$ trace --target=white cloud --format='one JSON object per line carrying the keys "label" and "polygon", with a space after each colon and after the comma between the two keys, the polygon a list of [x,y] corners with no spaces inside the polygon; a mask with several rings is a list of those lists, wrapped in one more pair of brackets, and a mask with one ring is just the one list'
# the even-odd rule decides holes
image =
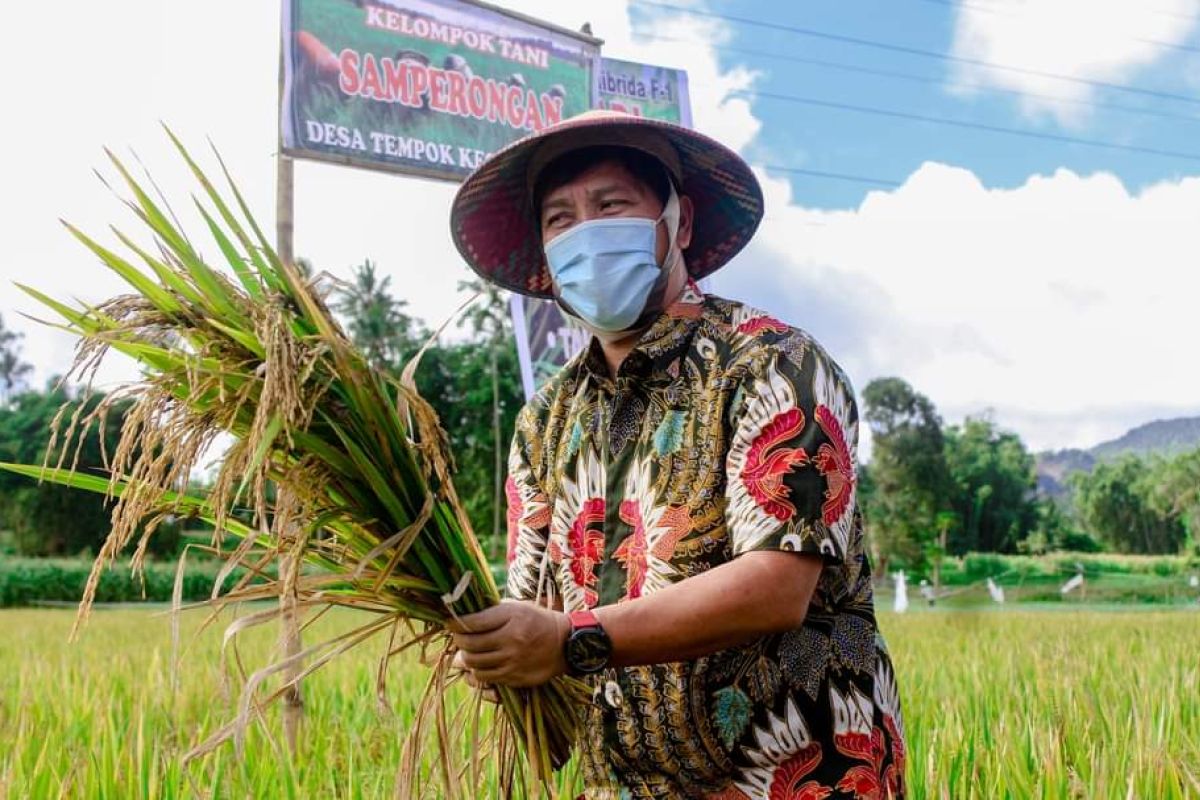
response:
{"label": "white cloud", "polygon": [[[1026,113],[1050,113],[1068,125],[1080,122],[1084,111],[1069,102],[1089,99],[1096,90],[1085,83],[1069,82],[1032,73],[1050,73],[1093,81],[1126,82],[1140,69],[1171,53],[1170,46],[1182,43],[1195,26],[1200,0],[1156,0],[1152,2],[1128,2],[1084,0],[976,0],[958,5],[953,51],[954,56],[1022,68],[1028,72],[1002,70],[976,64],[958,64],[955,68],[958,78],[972,84],[983,83],[1028,94],[1021,101]],[[1061,98],[1064,102],[1035,95]]]}
{"label": "white cloud", "polygon": [[1200,295],[1200,177],[1161,183],[1133,195],[1111,174],[1080,176],[1066,170],[1032,178],[1013,190],[987,189],[967,170],[927,162],[893,192],[872,192],[856,211],[821,212],[792,205],[787,182],[766,181],[771,217],[739,266],[723,277],[725,289],[777,310],[827,343],[859,386],[879,375],[900,375],[931,397],[950,420],[995,408],[999,422],[1018,429],[1033,447],[1085,446],[1121,433],[1143,413],[1183,414],[1200,412],[1200,371],[1185,368],[1189,343],[1200,339],[1194,299]]}

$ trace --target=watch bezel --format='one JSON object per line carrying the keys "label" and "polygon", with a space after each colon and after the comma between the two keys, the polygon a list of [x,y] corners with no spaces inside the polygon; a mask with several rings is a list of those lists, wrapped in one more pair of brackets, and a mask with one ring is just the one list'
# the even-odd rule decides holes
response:
{"label": "watch bezel", "polygon": [[578,677],[600,673],[606,669],[612,654],[612,642],[606,631],[598,623],[584,627],[573,628],[564,645],[564,657],[570,674]]}

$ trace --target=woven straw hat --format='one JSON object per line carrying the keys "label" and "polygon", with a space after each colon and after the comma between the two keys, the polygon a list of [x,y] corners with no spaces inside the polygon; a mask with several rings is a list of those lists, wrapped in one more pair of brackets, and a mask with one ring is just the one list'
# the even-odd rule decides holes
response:
{"label": "woven straw hat", "polygon": [[553,297],[551,277],[545,265],[540,223],[533,207],[532,188],[541,169],[566,152],[595,145],[619,145],[641,150],[661,161],[675,180],[681,194],[691,198],[695,207],[692,240],[684,254],[690,275],[697,280],[725,265],[751,238],[763,217],[763,198],[760,185],[747,164],[732,150],[698,132],[669,123],[612,111],[594,110],[575,116],[530,135],[498,151],[473,172],[460,187],[452,204],[451,227],[455,244],[467,263],[484,279],[521,294],[547,298]]}

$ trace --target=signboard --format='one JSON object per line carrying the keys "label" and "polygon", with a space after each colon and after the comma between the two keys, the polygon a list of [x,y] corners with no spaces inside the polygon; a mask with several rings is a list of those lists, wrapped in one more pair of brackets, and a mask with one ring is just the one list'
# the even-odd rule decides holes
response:
{"label": "signboard", "polygon": [[284,68],[281,113],[282,148],[287,155],[460,181],[493,151],[531,132],[588,109],[594,100],[594,67],[599,55],[599,40],[486,5],[464,0],[285,0],[283,27]]}
{"label": "signboard", "polygon": [[[686,71],[602,58],[595,65],[594,106],[663,120],[692,127]],[[554,303],[514,294],[510,302],[526,400],[551,376],[588,343],[591,336],[576,323],[565,316]]]}
{"label": "signboard", "polygon": [[554,302],[528,297],[513,293],[509,299],[524,392],[527,400],[574,355],[588,344],[590,336],[582,327],[565,316]]}
{"label": "signboard", "polygon": [[595,106],[666,121],[692,128],[692,121],[686,71],[611,59],[601,58],[595,71]]}

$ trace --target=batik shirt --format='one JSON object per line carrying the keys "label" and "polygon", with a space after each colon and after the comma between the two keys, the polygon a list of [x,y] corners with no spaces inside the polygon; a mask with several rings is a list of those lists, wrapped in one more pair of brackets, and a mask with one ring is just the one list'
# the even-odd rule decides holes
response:
{"label": "batik shirt", "polygon": [[802,626],[695,660],[607,670],[592,678],[594,690],[582,755],[590,800],[594,798],[880,798],[903,795],[905,745],[893,667],[875,622],[871,577],[856,500],[857,414],[851,389],[842,371],[807,334],[743,305],[700,293],[693,285],[642,337],[612,380],[597,342],[566,365],[519,414],[508,478],[508,594],[517,599],[559,598],[566,612],[636,600],[752,551],[779,550],[819,555],[824,566]]}

